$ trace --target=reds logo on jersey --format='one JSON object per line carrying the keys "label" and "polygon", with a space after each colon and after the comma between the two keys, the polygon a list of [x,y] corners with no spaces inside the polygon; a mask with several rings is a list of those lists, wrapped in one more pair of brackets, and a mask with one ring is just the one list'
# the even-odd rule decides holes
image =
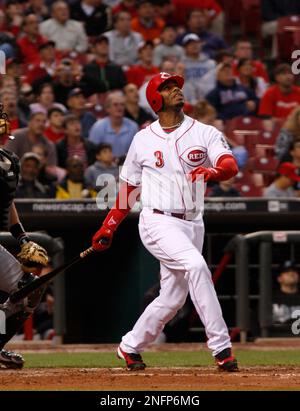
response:
{"label": "reds logo on jersey", "polygon": [[199,146],[193,146],[195,147],[190,147],[184,151],[182,155],[180,157],[184,162],[190,166],[195,167],[197,167],[201,165],[206,161],[207,157],[207,150],[205,147]]}

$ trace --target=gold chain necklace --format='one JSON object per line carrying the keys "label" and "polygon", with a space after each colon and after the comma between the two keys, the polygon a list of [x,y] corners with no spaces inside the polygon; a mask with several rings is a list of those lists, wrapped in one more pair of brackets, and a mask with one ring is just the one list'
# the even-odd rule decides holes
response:
{"label": "gold chain necklace", "polygon": [[172,126],[165,127],[161,126],[161,127],[163,130],[166,129],[170,129],[177,128],[181,126],[184,120],[182,120],[182,121]]}

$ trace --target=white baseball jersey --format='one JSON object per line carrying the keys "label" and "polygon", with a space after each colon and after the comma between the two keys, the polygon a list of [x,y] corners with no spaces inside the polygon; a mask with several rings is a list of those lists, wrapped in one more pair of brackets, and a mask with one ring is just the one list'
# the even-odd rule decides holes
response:
{"label": "white baseball jersey", "polygon": [[212,126],[208,126],[185,115],[182,125],[171,133],[164,132],[158,120],[136,134],[132,142],[120,175],[121,179],[134,186],[142,186],[141,200],[143,207],[169,212],[185,213],[195,217],[203,207],[205,187],[202,183],[201,197],[200,202],[196,187],[200,184],[191,183],[187,176],[194,169],[200,166],[207,167],[214,167],[221,156],[232,153],[222,133]]}

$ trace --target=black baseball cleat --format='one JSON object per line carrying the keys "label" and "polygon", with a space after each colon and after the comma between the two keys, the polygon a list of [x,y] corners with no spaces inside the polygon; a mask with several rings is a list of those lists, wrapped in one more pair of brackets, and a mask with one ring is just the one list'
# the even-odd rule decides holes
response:
{"label": "black baseball cleat", "polygon": [[7,351],[3,349],[1,350],[0,351],[0,368],[2,366],[8,369],[22,369],[25,361],[21,355],[11,351]]}
{"label": "black baseball cleat", "polygon": [[225,349],[215,356],[216,363],[218,367],[219,370],[224,371],[231,372],[235,372],[239,371],[237,361],[234,356],[233,356],[230,348],[226,348],[228,349]]}
{"label": "black baseball cleat", "polygon": [[125,360],[127,366],[127,370],[129,371],[144,370],[146,366],[146,365],[143,361],[141,355],[136,353],[127,353],[123,351],[119,346],[117,350],[117,355],[119,359],[121,359]]}

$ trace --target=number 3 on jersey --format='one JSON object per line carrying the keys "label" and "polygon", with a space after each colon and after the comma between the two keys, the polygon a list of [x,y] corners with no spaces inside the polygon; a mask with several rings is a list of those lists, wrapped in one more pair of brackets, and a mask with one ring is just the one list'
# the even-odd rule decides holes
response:
{"label": "number 3 on jersey", "polygon": [[157,160],[155,164],[157,166],[155,167],[162,168],[164,166],[164,162],[163,155],[162,151],[157,151],[154,153],[154,157],[155,156]]}

